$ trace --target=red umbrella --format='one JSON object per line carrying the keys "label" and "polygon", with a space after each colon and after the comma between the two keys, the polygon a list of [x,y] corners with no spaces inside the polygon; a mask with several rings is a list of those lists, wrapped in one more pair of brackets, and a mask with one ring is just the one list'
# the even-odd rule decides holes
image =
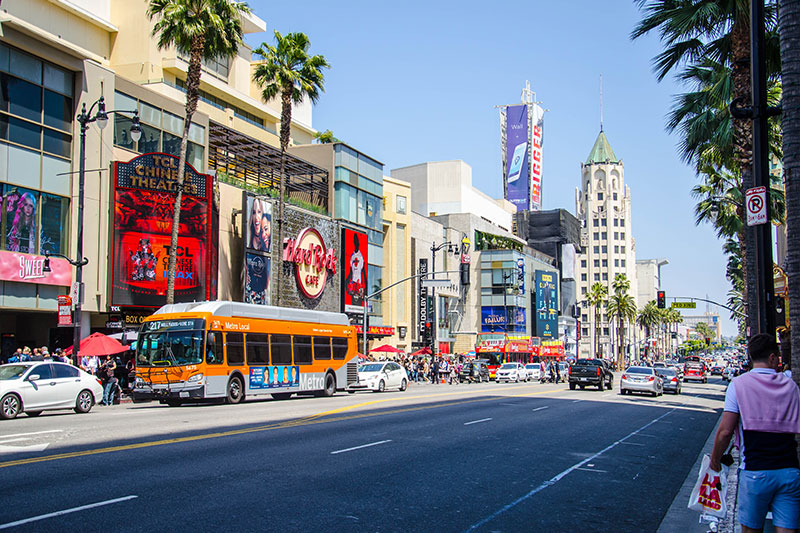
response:
{"label": "red umbrella", "polygon": [[402,350],[400,350],[387,344],[371,349],[370,352],[379,352],[398,353],[402,353]]}
{"label": "red umbrella", "polygon": [[424,347],[410,354],[410,355],[414,356],[419,355],[431,355],[432,353],[431,349],[428,347]]}
{"label": "red umbrella", "polygon": [[[101,356],[119,353],[126,351],[129,347],[124,345],[113,339],[99,332],[90,335],[81,341],[79,347],[79,355],[84,356]],[[63,351],[65,355],[70,355],[72,351],[72,345]]]}

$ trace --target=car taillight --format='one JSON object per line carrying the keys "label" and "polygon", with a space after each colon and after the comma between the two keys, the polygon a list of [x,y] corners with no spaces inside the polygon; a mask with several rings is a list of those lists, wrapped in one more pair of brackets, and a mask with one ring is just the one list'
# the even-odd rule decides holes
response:
{"label": "car taillight", "polygon": [[623,380],[627,380],[628,378],[627,374],[623,374],[622,377]]}
{"label": "car taillight", "polygon": [[601,376],[601,370],[599,367],[595,370],[597,370],[597,375],[598,377]]}
{"label": "car taillight", "polygon": [[568,374],[572,375],[571,374],[571,367],[569,367],[568,370]]}
{"label": "car taillight", "polygon": [[101,380],[96,378],[97,383],[102,386],[102,382]]}
{"label": "car taillight", "polygon": [[671,381],[671,382],[676,383],[677,383],[678,379],[677,381],[677,378],[673,377]]}
{"label": "car taillight", "polygon": [[649,382],[651,382],[655,380],[655,377],[654,376],[650,376],[648,379]]}

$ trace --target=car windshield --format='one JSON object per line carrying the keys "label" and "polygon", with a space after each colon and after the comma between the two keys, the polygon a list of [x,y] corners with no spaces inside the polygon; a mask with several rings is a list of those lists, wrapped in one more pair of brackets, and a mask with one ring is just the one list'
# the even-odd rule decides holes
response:
{"label": "car windshield", "polygon": [[537,369],[539,368],[539,364],[528,364],[524,366],[526,367],[524,368],[529,369]]}
{"label": "car windshield", "polygon": [[501,366],[501,369],[513,369],[517,368],[517,365],[513,363],[506,363]]}
{"label": "car windshield", "polygon": [[687,369],[698,370],[702,370],[705,366],[701,363],[687,363],[686,366]]}
{"label": "car windshield", "polygon": [[674,370],[670,369],[666,369],[658,368],[657,372],[659,376],[664,376],[671,377],[676,376],[676,372]]}
{"label": "car windshield", "polygon": [[373,363],[362,365],[359,369],[360,372],[379,372],[383,369],[384,365],[381,363]]}
{"label": "car windshield", "polygon": [[11,380],[19,378],[25,371],[30,366],[22,365],[15,365],[6,365],[0,366],[0,380]]}
{"label": "car windshield", "polygon": [[653,370],[649,368],[641,367],[630,367],[626,372],[626,373],[633,374],[648,374],[652,375],[653,374]]}
{"label": "car windshield", "polygon": [[201,363],[203,359],[204,332],[204,320],[198,319],[186,319],[182,320],[165,320],[146,322],[142,327],[137,344],[137,365],[141,367],[174,366],[197,364]]}

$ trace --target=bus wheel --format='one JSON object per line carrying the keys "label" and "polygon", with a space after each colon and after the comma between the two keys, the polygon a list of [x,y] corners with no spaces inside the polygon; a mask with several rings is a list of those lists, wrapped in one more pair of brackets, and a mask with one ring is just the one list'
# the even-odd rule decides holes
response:
{"label": "bus wheel", "polygon": [[335,394],[336,390],[336,384],[334,376],[332,374],[328,373],[325,378],[325,386],[322,395],[325,397],[331,397]]}
{"label": "bus wheel", "polygon": [[241,379],[237,376],[235,376],[230,379],[228,384],[226,402],[230,404],[235,404],[239,403],[243,399],[244,395],[243,385]]}

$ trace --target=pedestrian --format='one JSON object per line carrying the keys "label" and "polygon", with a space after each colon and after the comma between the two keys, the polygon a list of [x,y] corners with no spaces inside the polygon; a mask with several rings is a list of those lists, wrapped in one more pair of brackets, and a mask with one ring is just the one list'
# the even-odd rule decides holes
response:
{"label": "pedestrian", "polygon": [[425,358],[422,368],[422,377],[423,381],[428,381],[429,377],[430,367],[429,361]]}
{"label": "pedestrian", "polygon": [[800,530],[800,470],[796,437],[800,432],[800,389],[786,376],[776,371],[780,362],[779,349],[774,337],[768,334],[757,334],[750,339],[747,349],[753,370],[733,379],[727,389],[722,419],[716,434],[709,467],[715,471],[721,471],[721,459],[733,436],[740,451],[740,474],[738,480],[738,517],[744,533],[763,530],[767,512],[771,510],[776,530]]}
{"label": "pedestrian", "polygon": [[115,371],[117,366],[113,358],[108,354],[106,360],[101,367],[101,371],[102,375],[105,380],[105,385],[102,403],[107,406],[112,405],[118,381],[115,375]]}
{"label": "pedestrian", "polygon": [[22,350],[21,348],[17,348],[17,349],[13,355],[9,358],[8,362],[11,363],[17,363],[22,361]]}
{"label": "pedestrian", "polygon": [[431,377],[433,384],[437,384],[438,382],[439,372],[439,368],[440,366],[439,361],[437,357],[434,357],[433,360],[431,371]]}

